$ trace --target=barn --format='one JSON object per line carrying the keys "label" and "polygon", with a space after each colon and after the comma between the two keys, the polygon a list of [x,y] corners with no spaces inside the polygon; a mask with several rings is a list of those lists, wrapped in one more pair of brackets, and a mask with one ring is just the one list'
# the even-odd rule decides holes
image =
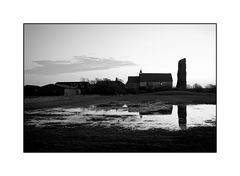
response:
{"label": "barn", "polygon": [[24,87],[24,96],[38,96],[39,95],[39,91],[40,87],[39,86],[31,85],[27,85],[25,86]]}
{"label": "barn", "polygon": [[76,88],[65,88],[64,91],[64,95],[66,96],[79,95],[81,94],[81,90]]}
{"label": "barn", "polygon": [[75,85],[73,84],[68,84],[70,85],[57,83],[55,85],[59,86],[64,88],[64,94],[65,96],[80,95],[81,93],[81,89],[79,88],[78,87],[75,83]]}
{"label": "barn", "polygon": [[50,84],[40,87],[39,92],[40,95],[45,96],[53,96],[64,95],[64,88],[60,86],[53,84]]}
{"label": "barn", "polygon": [[39,92],[40,95],[45,96],[56,96],[63,95],[68,96],[75,95],[79,95],[81,94],[81,90],[80,89],[68,86],[53,84],[50,84],[40,87]]}
{"label": "barn", "polygon": [[[79,89],[81,90],[81,94],[89,94],[91,91],[91,86],[89,82],[56,82],[56,85],[65,86],[66,86]],[[72,90],[68,90],[69,92]]]}

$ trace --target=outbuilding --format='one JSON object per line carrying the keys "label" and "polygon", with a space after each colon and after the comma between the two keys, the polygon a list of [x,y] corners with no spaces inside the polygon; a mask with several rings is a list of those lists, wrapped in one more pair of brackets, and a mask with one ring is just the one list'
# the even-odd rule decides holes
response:
{"label": "outbuilding", "polygon": [[81,90],[76,88],[65,88],[64,91],[64,95],[66,96],[79,95],[81,94]]}
{"label": "outbuilding", "polygon": [[87,94],[91,92],[91,86],[89,82],[56,82],[56,85],[62,86],[68,88],[66,87],[71,88],[80,89],[81,94]]}
{"label": "outbuilding", "polygon": [[62,87],[54,84],[50,84],[40,87],[39,92],[40,95],[45,96],[53,96],[64,95],[64,89],[66,89]]}
{"label": "outbuilding", "polygon": [[39,86],[31,85],[27,85],[25,86],[24,87],[24,96],[38,96],[39,95],[39,91],[40,87]]}
{"label": "outbuilding", "polygon": [[43,86],[39,88],[40,95],[45,96],[53,96],[64,95],[66,96],[79,95],[81,94],[81,90],[80,89],[76,87],[72,87],[65,85],[49,84],[44,86]]}

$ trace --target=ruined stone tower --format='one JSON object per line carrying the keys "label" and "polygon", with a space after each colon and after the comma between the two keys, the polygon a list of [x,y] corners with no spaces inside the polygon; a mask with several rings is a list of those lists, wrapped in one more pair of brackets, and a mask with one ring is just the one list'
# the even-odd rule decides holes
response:
{"label": "ruined stone tower", "polygon": [[186,80],[186,58],[182,58],[184,59],[179,60],[178,65],[177,82],[177,86],[175,86],[179,89],[186,89],[186,83],[187,85]]}

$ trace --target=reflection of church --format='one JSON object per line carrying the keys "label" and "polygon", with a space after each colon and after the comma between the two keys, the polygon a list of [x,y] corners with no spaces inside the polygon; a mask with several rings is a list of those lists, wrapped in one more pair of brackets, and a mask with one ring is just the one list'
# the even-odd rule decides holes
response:
{"label": "reflection of church", "polygon": [[140,112],[142,111],[138,112],[141,114],[139,115],[170,115],[172,114],[173,106],[171,105],[165,105],[160,108],[158,106],[158,109],[154,110],[154,109],[150,111],[144,111]]}
{"label": "reflection of church", "polygon": [[[174,105],[166,105],[161,108],[156,110],[146,111],[146,110],[141,112],[140,110],[139,114],[140,118],[142,119],[143,115],[170,115],[172,114],[173,106]],[[186,129],[187,127],[187,110],[186,105],[179,105],[177,106],[178,122],[180,129]],[[136,111],[136,109],[132,109],[132,111]],[[131,108],[129,110],[131,113]]]}
{"label": "reflection of church", "polygon": [[[139,116],[141,120],[142,119],[144,115],[171,115],[173,110],[173,105],[165,104],[160,106],[154,107],[149,106],[143,107],[140,109],[137,107],[128,107],[128,111],[131,112],[139,112]],[[179,128],[183,130],[187,128],[187,109],[186,105],[177,105],[177,110],[178,122]],[[162,116],[158,117],[161,118],[161,117]],[[168,117],[171,118],[173,117]]]}

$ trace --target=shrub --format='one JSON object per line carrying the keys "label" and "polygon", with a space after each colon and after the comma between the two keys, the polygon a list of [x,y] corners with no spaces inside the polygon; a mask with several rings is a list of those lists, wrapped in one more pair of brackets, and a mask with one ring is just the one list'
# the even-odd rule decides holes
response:
{"label": "shrub", "polygon": [[108,95],[125,94],[127,93],[125,87],[125,86],[122,82],[118,81],[112,81],[108,79],[105,79],[101,80],[97,80],[97,82],[96,83],[92,85],[92,92],[93,94]]}

